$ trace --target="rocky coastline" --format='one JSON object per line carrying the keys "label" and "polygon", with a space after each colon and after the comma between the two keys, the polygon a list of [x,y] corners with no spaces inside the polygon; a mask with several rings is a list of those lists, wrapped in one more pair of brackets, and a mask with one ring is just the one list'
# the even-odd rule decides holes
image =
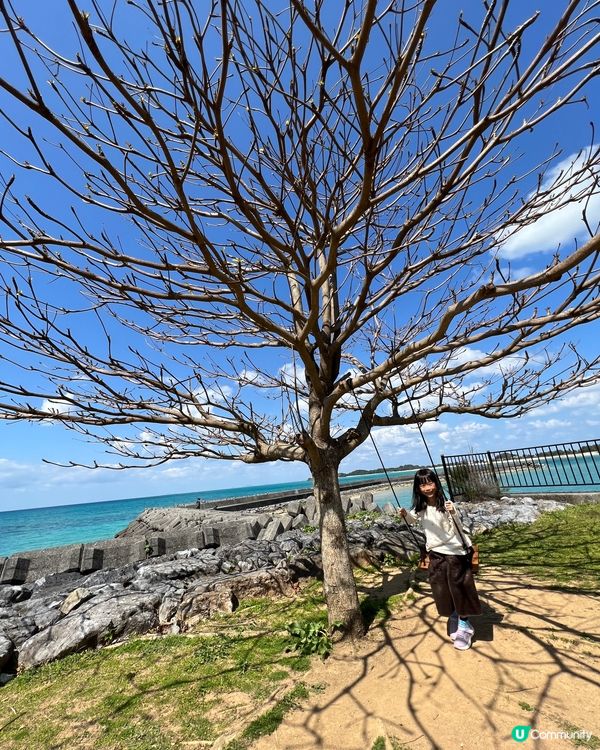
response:
{"label": "rocky coastline", "polygon": [[[271,506],[267,514],[263,508],[229,512],[221,519],[219,509],[168,508],[147,510],[118,535],[123,539],[142,540],[159,539],[174,529],[207,542],[206,528],[220,530],[210,546],[190,546],[170,554],[157,554],[161,550],[148,550],[146,559],[88,572],[68,571],[41,576],[32,582],[0,584],[0,685],[10,680],[16,673],[88,648],[97,648],[137,633],[182,633],[217,612],[233,611],[241,599],[271,593],[291,594],[302,577],[321,575],[319,537],[316,529],[314,497]],[[349,543],[355,564],[380,562],[387,553],[399,559],[410,557],[417,549],[414,538],[392,506],[377,508],[370,493],[344,494]],[[462,505],[461,513],[466,530],[477,534],[506,523],[531,523],[544,511],[562,509],[567,504],[545,499],[507,497],[495,502]]]}

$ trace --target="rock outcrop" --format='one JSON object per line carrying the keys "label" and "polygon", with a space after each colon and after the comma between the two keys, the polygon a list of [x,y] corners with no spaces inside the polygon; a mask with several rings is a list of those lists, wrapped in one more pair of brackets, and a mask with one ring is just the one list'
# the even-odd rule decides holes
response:
{"label": "rock outcrop", "polygon": [[[85,574],[75,571],[64,571],[45,575],[30,583],[0,585],[0,672],[9,673],[36,666],[86,648],[95,648],[135,633],[154,632],[183,632],[216,612],[233,611],[244,598],[275,594],[292,595],[300,577],[321,575],[320,550],[318,532],[303,521],[310,518],[310,504],[303,501],[291,503],[291,508],[274,509],[268,514],[244,514],[242,523],[261,527],[256,537],[208,548],[191,547],[168,555],[157,556]],[[351,554],[355,564],[369,564],[390,553],[400,558],[409,556],[416,551],[423,538],[417,527],[411,533],[397,514],[377,511],[346,520]],[[544,511],[561,509],[566,505],[550,500],[534,500],[530,498],[504,498],[499,502],[463,505],[461,510],[464,526],[469,532],[482,532],[505,523],[530,523]],[[348,510],[363,510],[372,503],[372,496],[346,501]],[[0,674],[0,685],[6,680],[6,674]],[[164,533],[163,528],[154,528],[153,533]],[[233,532],[222,539],[235,539]],[[180,517],[191,519],[192,515],[184,514]]]}

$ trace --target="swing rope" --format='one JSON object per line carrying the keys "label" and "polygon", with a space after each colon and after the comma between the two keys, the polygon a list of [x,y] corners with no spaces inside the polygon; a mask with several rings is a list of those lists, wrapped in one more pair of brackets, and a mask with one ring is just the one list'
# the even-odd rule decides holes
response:
{"label": "swing rope", "polygon": [[[402,507],[398,498],[394,487],[388,472],[385,466],[378,448],[373,437],[371,429],[369,432],[369,436],[390,488],[396,504],[399,509]],[[411,526],[403,516],[401,516],[417,548],[423,554],[425,549],[424,545],[416,536]],[[354,388],[352,386],[352,391],[359,413],[362,411]],[[348,374],[348,379],[352,380],[352,376]],[[426,444],[427,451],[430,456],[429,450]]]}
{"label": "swing rope", "polygon": [[[413,416],[415,420],[423,443],[430,461],[432,469],[434,468],[434,462],[432,456],[425,438],[411,399],[408,395],[399,367],[397,373],[403,388]],[[449,513],[450,517],[461,540],[464,549],[468,552],[470,548],[453,514]]]}
{"label": "swing rope", "polygon": [[[402,375],[398,366],[397,373],[399,378],[412,414],[431,465],[432,469],[434,468],[434,462],[428,444],[426,440],[413,404],[411,399],[408,394]],[[369,430],[369,436],[390,488],[396,504],[398,508],[402,507],[399,501],[390,477],[374,439],[371,430]],[[467,544],[463,534],[457,523],[452,513],[448,513],[460,538],[464,549],[468,552],[470,548]],[[414,533],[412,528],[403,516],[402,517],[404,522],[413,540],[419,549],[424,549],[423,544],[419,542]],[[352,387],[352,391],[359,413],[361,408],[355,391]],[[352,376],[348,374],[348,379],[352,380]]]}

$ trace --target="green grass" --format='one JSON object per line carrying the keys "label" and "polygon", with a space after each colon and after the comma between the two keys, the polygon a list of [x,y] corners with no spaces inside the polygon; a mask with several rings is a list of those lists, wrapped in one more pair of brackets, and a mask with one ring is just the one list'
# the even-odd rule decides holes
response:
{"label": "green grass", "polygon": [[524,572],[540,578],[550,580],[564,587],[571,585],[576,589],[588,588],[596,590],[600,587],[600,548],[595,530],[600,527],[600,504],[583,504],[569,507],[561,511],[545,513],[531,525],[510,524],[477,536],[476,541],[479,545],[482,564],[497,565]]}
{"label": "green grass", "polygon": [[[268,624],[269,616],[276,622],[283,619],[281,600],[271,600],[272,612],[266,602],[255,600],[263,626],[251,632],[242,614],[253,611],[249,601],[239,617],[221,618],[222,633],[214,634],[217,623],[210,621],[213,635],[169,636],[156,639],[137,639],[106,649],[77,654],[20,675],[0,691],[0,729],[3,750],[31,747],[37,750],[91,748],[118,750],[175,750],[186,742],[211,741],[239,723],[236,705],[240,703],[240,694],[246,694],[243,709],[247,712],[249,701],[259,712],[261,705],[283,681],[307,669],[311,663],[309,657],[286,653],[287,634]],[[255,733],[274,725],[279,715],[306,694],[306,688],[297,685],[284,701],[252,724]],[[319,597],[315,591],[308,591],[306,612],[312,612]],[[292,602],[286,599],[289,608],[301,613],[303,597],[299,596]]]}

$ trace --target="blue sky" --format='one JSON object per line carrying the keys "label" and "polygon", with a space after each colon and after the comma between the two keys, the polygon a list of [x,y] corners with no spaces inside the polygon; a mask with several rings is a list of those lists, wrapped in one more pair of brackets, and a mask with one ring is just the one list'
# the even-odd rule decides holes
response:
{"label": "blue sky", "polygon": [[[309,473],[306,465],[299,463],[276,463],[254,466],[235,461],[215,461],[192,459],[136,470],[65,468],[47,462],[89,463],[103,458],[100,448],[58,424],[32,424],[0,421],[0,510],[5,510],[195,491],[307,479]],[[600,418],[597,407],[600,400],[600,383],[571,393],[520,418],[512,420],[486,420],[474,417],[444,416],[438,422],[425,425],[424,432],[436,461],[440,455],[482,450],[501,450],[507,448],[600,438]],[[502,263],[511,263],[514,274],[526,275],[544,264],[558,244],[566,246],[585,237],[580,205],[572,204],[564,209],[550,213],[518,233],[501,250]],[[590,122],[600,102],[597,85],[591,91],[590,108],[563,109],[529,139],[530,157],[547,152],[558,142],[563,152],[555,164],[572,161],[576,153],[590,144]],[[416,428],[389,427],[374,430],[374,436],[386,464],[427,463],[426,455]],[[58,5],[31,0],[22,0],[23,9],[56,40],[65,33],[65,17]],[[579,351],[590,357],[597,355],[600,327],[597,323],[575,329],[570,337]],[[342,466],[343,470],[377,467],[377,456],[368,440]],[[22,143],[2,123],[3,148],[8,151],[21,149]],[[590,213],[597,223],[600,218],[600,198],[598,194],[589,206]],[[275,370],[289,365],[280,356],[264,363]],[[478,356],[475,349],[455,353],[466,360]],[[10,168],[5,159],[0,159],[1,172],[6,175]],[[431,33],[443,38],[444,28],[431,28]],[[45,198],[56,205],[60,198],[49,193]],[[0,368],[8,368],[6,361],[0,361]],[[31,189],[39,178],[31,177]]]}

